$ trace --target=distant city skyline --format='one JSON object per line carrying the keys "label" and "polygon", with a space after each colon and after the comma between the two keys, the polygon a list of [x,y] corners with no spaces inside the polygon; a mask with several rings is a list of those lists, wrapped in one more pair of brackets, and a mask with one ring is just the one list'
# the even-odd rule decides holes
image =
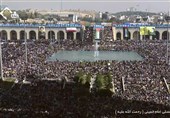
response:
{"label": "distant city skyline", "polygon": [[170,0],[105,0],[107,1],[101,0],[80,0],[82,1],[74,0],[28,0],[30,1],[22,0],[1,0],[2,5],[7,5],[10,9],[15,10],[31,9],[46,10],[51,10],[51,9],[55,10],[59,10],[64,9],[62,10],[69,9],[73,9],[88,10],[92,10],[104,12],[106,11],[114,13],[116,12],[130,10],[143,11],[154,12],[158,13],[159,12],[168,12],[170,9]]}

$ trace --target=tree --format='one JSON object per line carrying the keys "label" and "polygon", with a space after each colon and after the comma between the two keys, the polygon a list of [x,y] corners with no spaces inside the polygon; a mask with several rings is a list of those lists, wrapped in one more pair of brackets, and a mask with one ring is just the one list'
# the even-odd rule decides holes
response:
{"label": "tree", "polygon": [[74,80],[76,83],[80,83],[81,81],[82,76],[83,78],[84,73],[82,71],[78,71],[80,72],[77,72],[74,78]]}
{"label": "tree", "polygon": [[28,18],[28,14],[24,11],[25,12],[21,12],[20,11],[19,16],[22,20],[27,20]]}
{"label": "tree", "polygon": [[38,12],[36,10],[34,13],[35,18],[38,18]]}
{"label": "tree", "polygon": [[88,74],[87,74],[86,78],[86,82],[89,83],[90,83],[92,76],[90,73]]}
{"label": "tree", "polygon": [[103,96],[111,96],[112,94],[111,88],[112,88],[111,78],[110,74],[102,74],[104,75],[100,74],[97,74],[95,83],[96,85],[96,91],[98,95]]}
{"label": "tree", "polygon": [[97,74],[95,82],[96,88],[96,90],[104,89],[104,76],[100,74]]}
{"label": "tree", "polygon": [[91,74],[86,74],[85,72],[79,71],[74,78],[74,80],[77,84],[85,86],[87,88],[91,87],[90,86],[91,76],[92,78]]}
{"label": "tree", "polygon": [[[107,74],[97,74],[95,80],[95,88],[96,92],[102,95],[106,95],[106,94],[110,95],[110,93],[112,93],[113,86],[112,83],[112,78],[110,73],[105,73]],[[92,75],[88,73],[88,74],[84,72],[80,71],[79,71],[74,78],[74,81],[78,84],[81,89],[84,88],[82,89],[87,89],[87,88],[89,89],[92,76]]]}
{"label": "tree", "polygon": [[101,22],[103,20],[100,18],[95,18],[95,22]]}
{"label": "tree", "polygon": [[112,74],[108,73],[106,74],[104,80],[105,78],[106,88],[107,89],[109,90],[113,88],[111,75]]}
{"label": "tree", "polygon": [[97,74],[95,83],[96,87],[97,92],[98,91],[103,90],[109,91],[113,88],[111,74],[110,73],[106,73],[106,74],[101,75],[103,74]]}

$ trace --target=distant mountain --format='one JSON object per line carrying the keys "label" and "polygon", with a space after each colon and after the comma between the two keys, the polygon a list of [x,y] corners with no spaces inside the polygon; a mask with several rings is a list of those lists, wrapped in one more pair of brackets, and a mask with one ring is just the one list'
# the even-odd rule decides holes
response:
{"label": "distant mountain", "polygon": [[158,13],[154,13],[141,11],[123,11],[121,12],[113,13],[113,15],[118,16],[118,17],[123,15],[128,16],[133,16],[131,15],[135,16],[133,15],[139,15],[143,17],[147,16],[158,15]]}

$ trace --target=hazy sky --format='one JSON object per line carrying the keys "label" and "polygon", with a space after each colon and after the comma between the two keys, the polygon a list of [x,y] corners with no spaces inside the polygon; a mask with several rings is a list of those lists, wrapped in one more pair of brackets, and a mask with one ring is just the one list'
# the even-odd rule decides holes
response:
{"label": "hazy sky", "polygon": [[[32,8],[33,9],[44,9],[48,10],[52,9],[57,10],[61,10],[61,5],[63,10],[64,9],[79,9],[86,10],[84,9],[91,10],[102,11],[102,12],[106,11],[113,12],[124,11],[129,8],[132,7],[136,8],[138,10],[154,12],[162,12],[160,11],[167,12],[170,8],[170,0],[7,0],[1,0],[3,5],[7,5],[10,9],[15,9],[15,10]],[[62,1],[62,5],[61,4],[61,1]]]}

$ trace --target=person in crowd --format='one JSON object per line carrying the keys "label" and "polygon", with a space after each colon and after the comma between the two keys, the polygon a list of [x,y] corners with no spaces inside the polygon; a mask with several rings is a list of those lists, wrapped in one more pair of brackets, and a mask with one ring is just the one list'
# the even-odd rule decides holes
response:
{"label": "person in crowd", "polygon": [[[69,116],[74,118],[78,118],[82,116],[87,117],[105,116],[105,113],[112,115],[114,114],[109,111],[101,112],[102,108],[100,107],[105,105],[103,104],[114,103],[113,98],[102,98],[94,96],[72,99],[74,86],[67,84],[67,83],[72,81],[77,71],[83,71],[90,74],[94,77],[99,73],[105,73],[110,72],[115,86],[115,91],[114,97],[119,97],[128,100],[137,100],[141,101],[152,102],[169,106],[170,104],[170,96],[166,88],[162,78],[165,77],[169,83],[170,81],[170,68],[166,61],[166,47],[163,40],[150,40],[143,42],[135,40],[125,41],[121,40],[117,41],[113,41],[112,31],[111,27],[105,27],[103,33],[99,49],[111,51],[113,49],[117,51],[135,51],[145,59],[141,61],[120,61],[122,62],[105,60],[93,62],[72,62],[55,60],[57,61],[47,61],[48,57],[61,50],[84,50],[88,51],[94,49],[93,44],[93,30],[90,28],[86,28],[83,42],[79,41],[75,41],[67,39],[63,40],[58,40],[54,43],[50,45],[50,40],[41,40],[31,42],[33,43],[28,43],[28,63],[25,62],[25,45],[19,42],[2,45],[3,69],[4,77],[12,77],[21,80],[24,78],[31,82],[31,85],[23,85],[21,89],[14,86],[8,93],[0,95],[0,99],[2,104],[1,108],[8,108],[9,106],[13,106],[13,108],[9,114],[9,116],[18,115],[16,113],[31,117],[38,115],[47,116],[52,112],[51,117],[58,115],[58,117],[62,117],[65,113],[65,117]],[[121,85],[122,76],[125,80],[125,91],[122,90]],[[62,81],[61,85],[56,82],[54,81]],[[112,108],[109,110],[116,110],[107,105],[106,107]],[[4,113],[8,110],[2,109]],[[116,109],[121,109],[119,105]],[[107,67],[110,62],[109,69]],[[23,109],[19,109],[21,105]]]}

